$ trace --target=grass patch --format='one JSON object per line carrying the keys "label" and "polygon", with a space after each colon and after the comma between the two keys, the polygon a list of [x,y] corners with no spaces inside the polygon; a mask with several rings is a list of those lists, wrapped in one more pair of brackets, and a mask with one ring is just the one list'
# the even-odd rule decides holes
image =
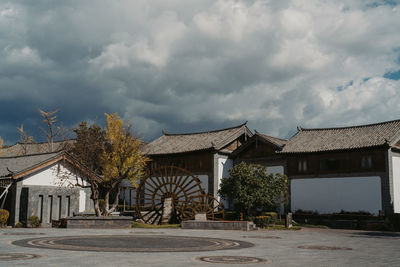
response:
{"label": "grass patch", "polygon": [[281,225],[271,225],[269,226],[261,229],[274,230],[301,230],[301,227],[297,226],[294,226],[290,228],[286,228],[285,226]]}
{"label": "grass patch", "polygon": [[323,225],[315,225],[311,224],[299,223],[293,223],[293,225],[301,227],[310,228],[315,228],[326,229],[330,229],[330,227]]}
{"label": "grass patch", "polygon": [[174,228],[172,229],[180,228],[180,224],[171,224],[161,225],[145,224],[136,222],[132,222],[131,228],[148,228],[152,229],[167,228]]}

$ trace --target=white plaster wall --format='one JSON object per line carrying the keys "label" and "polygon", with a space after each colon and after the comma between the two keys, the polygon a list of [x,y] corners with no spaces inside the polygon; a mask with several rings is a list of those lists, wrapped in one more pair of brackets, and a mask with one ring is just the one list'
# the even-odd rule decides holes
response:
{"label": "white plaster wall", "polygon": [[392,157],[393,186],[393,200],[394,212],[396,213],[400,213],[400,157]]}
{"label": "white plaster wall", "polygon": [[265,167],[267,168],[267,172],[268,176],[270,174],[278,174],[276,173],[284,174],[284,167],[279,165],[277,166],[269,166]]}
{"label": "white plaster wall", "polygon": [[209,178],[208,175],[196,175],[197,179],[198,177],[201,183],[201,187],[204,189],[205,193],[208,193],[209,192],[208,183]]}
{"label": "white plaster wall", "polygon": [[[73,171],[59,163],[43,169],[39,172],[25,178],[22,182],[23,185],[31,185],[50,186],[54,186],[69,187],[73,185],[76,185],[77,181],[76,176]],[[78,176],[78,177],[79,184],[83,184],[82,183],[82,179]],[[89,184],[84,180],[83,183],[85,186]]]}
{"label": "white plaster wall", "polygon": [[[233,166],[233,160],[229,159],[218,159],[218,175],[217,179],[218,183],[218,191],[220,188],[221,180],[224,178],[228,178],[229,176],[229,171]],[[225,199],[218,196],[217,198],[225,207],[229,208],[229,202]]]}
{"label": "white plaster wall", "polygon": [[310,211],[317,211],[321,214],[339,212],[342,210],[347,211],[366,211],[377,215],[382,208],[381,193],[381,179],[377,176],[371,176],[369,177],[349,177],[327,178],[297,179],[291,180],[291,208],[293,212],[299,209]]}
{"label": "white plaster wall", "polygon": [[79,212],[83,212],[85,211],[86,199],[86,193],[82,190],[78,191],[80,192],[79,197]]}

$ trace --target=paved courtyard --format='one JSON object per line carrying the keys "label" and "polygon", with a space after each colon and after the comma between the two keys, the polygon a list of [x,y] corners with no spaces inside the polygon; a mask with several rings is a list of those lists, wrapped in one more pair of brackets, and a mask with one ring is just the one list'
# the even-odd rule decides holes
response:
{"label": "paved courtyard", "polygon": [[240,263],[246,266],[400,266],[400,233],[343,230],[303,229],[299,231],[268,231],[264,230],[249,232],[235,231],[164,229],[85,230],[67,229],[0,229],[0,266],[184,266],[236,266]]}

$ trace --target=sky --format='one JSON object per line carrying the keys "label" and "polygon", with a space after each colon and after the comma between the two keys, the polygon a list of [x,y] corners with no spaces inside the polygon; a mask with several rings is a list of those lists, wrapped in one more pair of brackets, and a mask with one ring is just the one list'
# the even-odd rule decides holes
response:
{"label": "sky", "polygon": [[290,0],[223,0],[139,0],[97,1],[0,0],[0,135],[8,145],[18,141],[17,127],[23,124],[25,131],[41,140],[39,108],[48,111],[58,110],[58,121],[68,128],[72,128],[82,121],[104,125],[104,113],[118,112],[121,117],[132,124],[134,131],[147,142],[160,136],[163,129],[170,133],[205,131],[238,125],[246,121],[249,129],[286,139],[296,132],[296,127],[313,128],[355,125],[400,119],[400,1],[349,0],[345,1],[311,0],[304,1]]}

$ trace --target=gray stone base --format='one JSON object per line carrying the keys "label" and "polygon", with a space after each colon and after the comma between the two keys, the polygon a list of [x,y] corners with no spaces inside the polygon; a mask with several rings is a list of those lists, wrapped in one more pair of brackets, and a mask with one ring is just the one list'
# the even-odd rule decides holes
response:
{"label": "gray stone base", "polygon": [[65,219],[65,228],[84,228],[107,229],[112,229],[131,228],[132,220],[133,222],[133,217],[129,216],[109,217],[97,217],[93,216],[85,217],[76,216],[74,217],[68,217]]}
{"label": "gray stone base", "polygon": [[183,221],[181,224],[181,228],[184,229],[194,229],[215,230],[239,230],[246,231],[257,230],[257,228],[254,224],[253,222],[247,221],[203,221],[189,220],[187,221]]}

